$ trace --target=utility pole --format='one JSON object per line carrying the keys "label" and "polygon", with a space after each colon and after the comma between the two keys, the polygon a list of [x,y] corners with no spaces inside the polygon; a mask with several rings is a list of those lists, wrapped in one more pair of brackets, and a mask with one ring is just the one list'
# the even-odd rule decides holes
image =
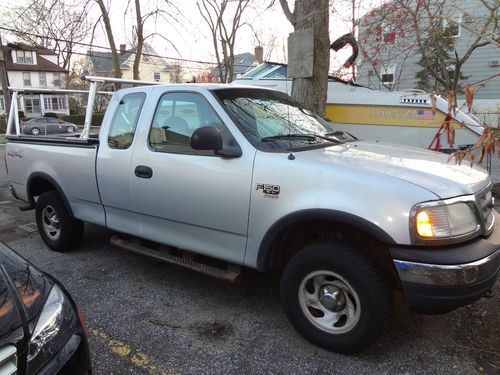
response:
{"label": "utility pole", "polygon": [[11,99],[10,93],[8,89],[8,78],[3,50],[3,45],[2,40],[0,35],[0,82],[4,100],[5,107],[5,111],[8,119],[10,109]]}

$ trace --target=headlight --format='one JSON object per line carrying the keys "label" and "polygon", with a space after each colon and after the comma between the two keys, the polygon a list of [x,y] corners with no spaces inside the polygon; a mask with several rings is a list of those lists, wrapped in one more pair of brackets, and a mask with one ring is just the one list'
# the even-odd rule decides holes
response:
{"label": "headlight", "polygon": [[480,227],[474,212],[470,205],[464,202],[459,202],[447,204],[443,202],[431,202],[417,205],[412,210],[411,218],[413,235],[420,239],[429,240],[435,240],[452,238],[464,236],[477,232]]}
{"label": "headlight", "polygon": [[74,331],[77,323],[77,319],[73,307],[61,289],[56,285],[54,285],[46,301],[38,320],[29,343],[28,360],[29,372],[34,373],[44,366],[64,345],[68,340]]}

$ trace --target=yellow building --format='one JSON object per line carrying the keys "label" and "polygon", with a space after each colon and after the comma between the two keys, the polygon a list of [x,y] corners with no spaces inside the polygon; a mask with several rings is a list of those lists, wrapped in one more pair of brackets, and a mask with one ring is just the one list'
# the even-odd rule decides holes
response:
{"label": "yellow building", "polygon": [[[179,67],[175,65],[171,65],[163,58],[150,46],[145,44],[143,48],[139,69],[140,79],[146,81],[153,81],[167,83],[179,81]],[[86,62],[86,70],[90,75],[105,76],[112,76],[114,68],[111,52],[88,51]],[[136,52],[136,48],[127,49],[125,44],[121,44],[119,57],[122,71],[122,78],[127,79],[133,79],[133,66]]]}

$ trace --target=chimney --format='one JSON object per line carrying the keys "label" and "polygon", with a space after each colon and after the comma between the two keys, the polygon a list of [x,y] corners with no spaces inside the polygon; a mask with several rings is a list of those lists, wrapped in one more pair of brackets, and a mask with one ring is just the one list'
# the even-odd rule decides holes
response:
{"label": "chimney", "polygon": [[263,63],[264,59],[263,51],[263,47],[262,46],[258,46],[254,48],[256,49],[255,50],[254,55],[255,53],[255,59],[256,59],[258,63]]}
{"label": "chimney", "polygon": [[126,52],[126,44],[120,44],[120,53],[123,54]]}

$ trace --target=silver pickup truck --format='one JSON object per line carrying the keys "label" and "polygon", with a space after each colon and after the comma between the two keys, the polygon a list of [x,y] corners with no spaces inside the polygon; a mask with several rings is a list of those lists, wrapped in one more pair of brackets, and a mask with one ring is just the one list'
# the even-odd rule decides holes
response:
{"label": "silver pickup truck", "polygon": [[6,164],[11,192],[36,210],[36,220],[41,237],[54,251],[66,251],[76,247],[82,238],[85,221],[117,231],[112,240],[116,246],[233,281],[237,280],[242,266],[265,272],[281,272],[281,302],[291,323],[306,338],[319,346],[347,354],[365,349],[378,338],[391,311],[393,290],[401,291],[409,308],[418,312],[442,313],[471,303],[488,294],[496,280],[500,261],[500,230],[494,228],[499,216],[493,208],[492,181],[484,169],[446,162],[449,156],[426,150],[354,139],[305,109],[283,93],[265,89],[222,85],[162,85],[123,89],[114,94],[104,118],[98,137],[67,138],[9,135],[6,150]]}

